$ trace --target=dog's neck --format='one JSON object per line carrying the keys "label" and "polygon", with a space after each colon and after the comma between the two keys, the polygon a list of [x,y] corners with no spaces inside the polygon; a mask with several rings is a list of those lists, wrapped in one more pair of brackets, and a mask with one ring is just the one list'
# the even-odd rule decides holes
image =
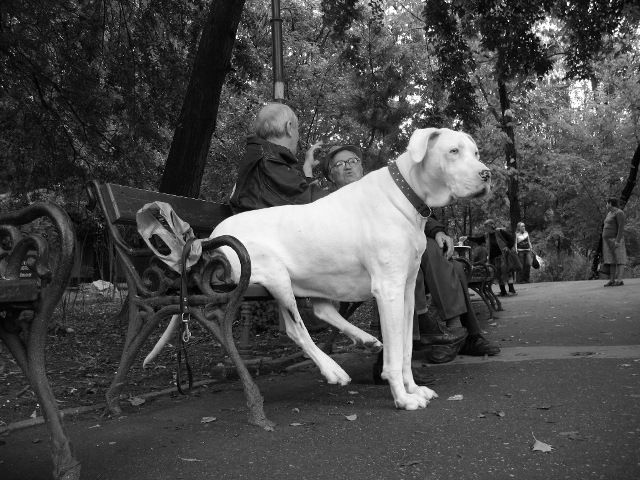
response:
{"label": "dog's neck", "polygon": [[412,161],[407,153],[404,153],[395,161],[402,175],[412,189],[424,203],[430,207],[440,207],[448,204],[451,199],[451,193],[449,188],[435,180],[425,172],[425,162],[417,163]]}

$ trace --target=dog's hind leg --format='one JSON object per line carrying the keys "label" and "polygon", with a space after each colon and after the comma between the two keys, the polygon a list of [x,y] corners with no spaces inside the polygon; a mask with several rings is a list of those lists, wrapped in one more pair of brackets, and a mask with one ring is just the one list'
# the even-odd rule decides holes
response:
{"label": "dog's hind leg", "polygon": [[365,347],[374,352],[379,352],[382,348],[382,344],[378,339],[347,321],[346,319],[341,316],[334,306],[329,300],[318,298],[312,298],[311,302],[313,306],[313,311],[316,316],[339,330],[346,335],[353,341],[354,345],[360,345]]}
{"label": "dog's hind leg", "polygon": [[351,380],[348,374],[330,357],[315,344],[309,334],[297,308],[294,295],[289,282],[285,286],[282,281],[275,283],[269,283],[268,288],[273,297],[278,301],[281,312],[285,322],[286,330],[287,335],[293,340],[318,367],[328,383],[344,385],[348,384]]}

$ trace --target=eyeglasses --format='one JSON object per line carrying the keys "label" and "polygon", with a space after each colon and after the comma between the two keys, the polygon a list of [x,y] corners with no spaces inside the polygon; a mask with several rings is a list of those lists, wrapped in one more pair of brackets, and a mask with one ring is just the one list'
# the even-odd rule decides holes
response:
{"label": "eyeglasses", "polygon": [[340,168],[346,165],[356,165],[360,163],[360,159],[356,157],[352,157],[345,160],[340,160],[338,161],[329,168],[331,169],[336,168]]}

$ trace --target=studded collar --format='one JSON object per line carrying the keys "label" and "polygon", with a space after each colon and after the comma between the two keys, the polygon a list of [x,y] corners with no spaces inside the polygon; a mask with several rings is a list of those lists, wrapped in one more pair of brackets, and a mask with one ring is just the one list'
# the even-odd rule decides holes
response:
{"label": "studded collar", "polygon": [[401,173],[395,161],[389,164],[389,171],[395,183],[421,216],[428,217],[431,215],[431,208],[425,203],[424,203],[411,187]]}

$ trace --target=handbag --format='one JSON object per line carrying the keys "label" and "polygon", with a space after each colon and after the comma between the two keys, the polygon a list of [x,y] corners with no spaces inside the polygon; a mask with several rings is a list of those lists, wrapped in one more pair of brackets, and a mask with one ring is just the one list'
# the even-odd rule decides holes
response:
{"label": "handbag", "polygon": [[532,256],[532,260],[531,265],[534,269],[538,269],[540,268],[540,264],[538,258],[538,257],[532,250],[531,252]]}
{"label": "handbag", "polygon": [[201,240],[195,238],[192,228],[176,214],[171,206],[164,202],[153,202],[144,205],[136,214],[136,219],[138,232],[152,252],[173,270],[179,273],[183,273],[183,251],[188,243],[189,253],[186,257],[186,270],[199,261],[202,251]]}

